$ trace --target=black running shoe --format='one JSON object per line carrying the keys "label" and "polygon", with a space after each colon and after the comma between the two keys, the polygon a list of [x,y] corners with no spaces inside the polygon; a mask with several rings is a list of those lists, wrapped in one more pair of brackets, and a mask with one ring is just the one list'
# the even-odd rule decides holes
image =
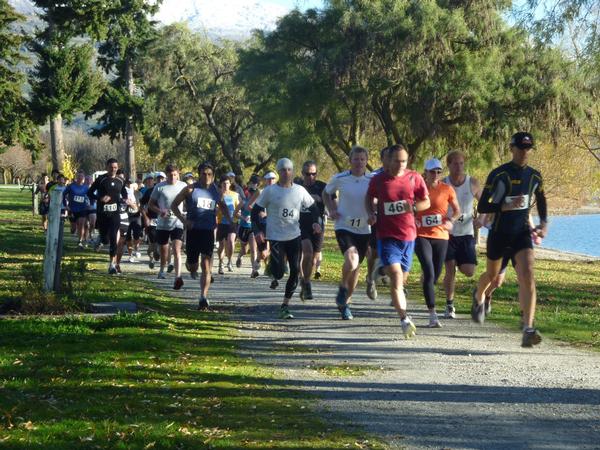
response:
{"label": "black running shoe", "polygon": [[278,280],[273,279],[270,285],[270,289],[275,289],[277,288],[279,284]]}
{"label": "black running shoe", "polygon": [[207,299],[204,297],[200,297],[200,298],[198,306],[198,310],[206,310],[210,307],[208,299]]}
{"label": "black running shoe", "polygon": [[322,275],[320,271],[316,270],[314,275],[314,279],[317,280],[321,279]]}
{"label": "black running shoe", "polygon": [[484,303],[478,304],[476,296],[477,290],[475,287],[472,294],[472,301],[471,316],[473,321],[479,324],[483,324],[485,320],[485,307]]}
{"label": "black running shoe", "polygon": [[174,265],[173,264],[169,264],[167,270],[168,274],[169,273],[173,272],[174,268]]}
{"label": "black running shoe", "polygon": [[521,346],[525,348],[530,348],[541,343],[542,338],[538,331],[532,328],[533,329],[524,330],[522,340]]}
{"label": "black running shoe", "polygon": [[304,299],[307,300],[313,300],[312,287],[311,283],[312,282],[308,281],[303,284],[304,288]]}

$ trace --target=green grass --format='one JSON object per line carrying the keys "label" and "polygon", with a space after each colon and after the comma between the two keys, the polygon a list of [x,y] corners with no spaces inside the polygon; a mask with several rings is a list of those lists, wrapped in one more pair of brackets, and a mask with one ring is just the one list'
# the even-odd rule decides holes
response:
{"label": "green grass", "polygon": [[[536,326],[544,336],[560,340],[575,345],[600,351],[600,262],[569,262],[545,260],[537,260],[535,272],[538,298],[536,317]],[[518,303],[518,289],[514,269],[509,265],[505,284],[493,294],[493,311],[487,320],[500,323],[510,328],[518,329],[520,325],[520,313]],[[343,258],[338,248],[332,229],[328,226],[323,251],[324,260],[321,269],[324,281],[339,283]],[[471,293],[475,283],[485,266],[485,254],[480,254],[476,273],[472,280],[459,273],[457,277],[455,304],[459,313],[470,314]],[[425,302],[419,282],[421,271],[416,254],[408,283],[409,300]],[[438,283],[437,298],[438,312],[442,312],[445,305],[445,295],[442,284],[443,273]],[[362,264],[359,288],[363,293],[365,288],[366,263]],[[378,286],[379,298],[389,298],[389,289]]]}
{"label": "green grass", "polygon": [[[236,326],[225,313],[208,313],[193,311],[164,292],[133,278],[109,277],[104,274],[106,257],[87,252],[86,257],[94,270],[86,276],[85,300],[132,300],[154,311],[135,315],[122,314],[101,320],[87,316],[25,317],[0,320],[0,447],[4,449],[150,449],[329,448],[385,448],[384,444],[372,439],[366,440],[361,432],[344,432],[331,428],[314,414],[305,391],[289,388],[278,372],[239,356]],[[19,298],[24,280],[21,268],[28,263],[41,263],[45,239],[36,216],[30,215],[28,195],[0,189],[0,303]],[[66,259],[78,260],[83,254],[66,248]]]}

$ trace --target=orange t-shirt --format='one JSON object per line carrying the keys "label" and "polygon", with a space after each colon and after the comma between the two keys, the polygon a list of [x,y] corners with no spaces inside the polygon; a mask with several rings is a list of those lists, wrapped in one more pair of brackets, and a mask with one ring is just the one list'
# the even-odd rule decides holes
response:
{"label": "orange t-shirt", "polygon": [[449,202],[454,199],[456,202],[456,194],[454,189],[450,186],[440,181],[436,187],[428,187],[431,207],[424,211],[418,212],[416,216],[417,236],[420,237],[449,240],[449,232],[443,226],[443,220],[447,217]]}

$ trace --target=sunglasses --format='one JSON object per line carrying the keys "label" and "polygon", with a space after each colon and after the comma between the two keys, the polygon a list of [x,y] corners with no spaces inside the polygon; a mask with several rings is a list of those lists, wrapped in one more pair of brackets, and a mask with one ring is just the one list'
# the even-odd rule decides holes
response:
{"label": "sunglasses", "polygon": [[442,170],[440,169],[436,169],[434,170],[429,170],[430,173],[441,174],[442,172]]}
{"label": "sunglasses", "polygon": [[308,172],[303,174],[306,176],[317,176],[317,172],[313,172],[315,173],[311,172],[311,173]]}

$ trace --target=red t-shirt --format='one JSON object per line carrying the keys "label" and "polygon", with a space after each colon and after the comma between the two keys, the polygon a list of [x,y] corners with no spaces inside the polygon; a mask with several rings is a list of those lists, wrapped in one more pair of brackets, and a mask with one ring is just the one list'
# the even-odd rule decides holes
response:
{"label": "red t-shirt", "polygon": [[394,177],[385,172],[380,173],[372,178],[367,191],[369,195],[378,199],[377,212],[376,234],[378,239],[392,238],[404,241],[412,241],[416,239],[416,226],[412,208],[415,200],[422,200],[428,196],[428,192],[425,182],[420,174],[411,170],[407,170],[400,176]]}

